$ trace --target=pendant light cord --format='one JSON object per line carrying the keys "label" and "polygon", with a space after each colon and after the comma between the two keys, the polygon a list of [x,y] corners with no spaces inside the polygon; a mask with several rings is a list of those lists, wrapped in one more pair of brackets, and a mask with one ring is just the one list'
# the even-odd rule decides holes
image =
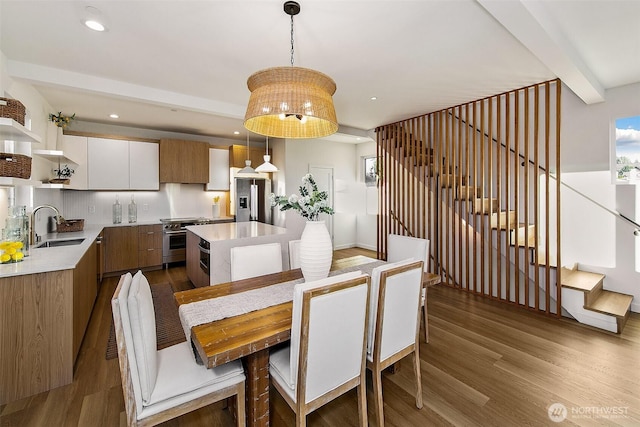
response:
{"label": "pendant light cord", "polygon": [[291,20],[291,65],[293,68],[294,64],[294,21],[293,16],[292,14],[290,18]]}

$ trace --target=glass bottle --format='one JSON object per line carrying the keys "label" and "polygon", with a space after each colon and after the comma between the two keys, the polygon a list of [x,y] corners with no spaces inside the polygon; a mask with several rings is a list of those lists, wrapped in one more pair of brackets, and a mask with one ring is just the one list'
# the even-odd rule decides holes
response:
{"label": "glass bottle", "polygon": [[119,201],[118,195],[116,195],[116,199],[114,204],[113,205],[112,219],[114,224],[120,224],[122,221],[122,207]]}
{"label": "glass bottle", "polygon": [[5,227],[2,231],[2,243],[0,243],[0,262],[4,263],[11,262],[18,262],[23,260],[23,258],[29,254],[29,221],[26,212],[26,206],[9,206]]}
{"label": "glass bottle", "polygon": [[131,197],[131,201],[129,205],[128,206],[128,222],[131,223],[136,223],[137,221],[137,206],[134,200],[134,196],[132,193]]}

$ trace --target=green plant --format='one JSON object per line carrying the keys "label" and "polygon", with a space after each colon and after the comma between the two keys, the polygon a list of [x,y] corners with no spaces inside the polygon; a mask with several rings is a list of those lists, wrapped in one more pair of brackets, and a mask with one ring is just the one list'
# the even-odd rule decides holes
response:
{"label": "green plant", "polygon": [[64,168],[54,169],[54,172],[59,179],[66,179],[71,177],[74,172],[75,174],[75,170],[71,169],[68,165],[64,165]]}
{"label": "green plant", "polygon": [[328,195],[326,191],[319,191],[316,182],[311,174],[306,174],[302,179],[302,184],[299,188],[300,196],[293,194],[289,197],[285,196],[276,196],[272,192],[270,196],[272,206],[278,205],[281,211],[285,211],[291,209],[298,211],[303,217],[310,221],[317,221],[320,213],[325,213],[331,215],[335,212],[328,204]]}
{"label": "green plant", "polygon": [[49,120],[53,122],[57,127],[66,128],[75,117],[75,112],[72,116],[67,116],[63,115],[60,111],[58,114],[49,114]]}

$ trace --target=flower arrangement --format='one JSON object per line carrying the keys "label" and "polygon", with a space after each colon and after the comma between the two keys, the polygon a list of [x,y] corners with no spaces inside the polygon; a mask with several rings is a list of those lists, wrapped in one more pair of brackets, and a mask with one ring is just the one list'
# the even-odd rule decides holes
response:
{"label": "flower arrangement", "polygon": [[212,198],[213,203],[215,204],[219,203],[220,197],[221,196],[216,196]]}
{"label": "flower arrangement", "polygon": [[75,117],[75,113],[71,116],[67,116],[63,115],[60,111],[58,114],[49,114],[49,120],[53,122],[57,127],[66,128]]}
{"label": "flower arrangement", "polygon": [[270,194],[271,206],[279,206],[281,211],[285,211],[291,209],[298,211],[300,215],[310,221],[317,221],[320,213],[324,213],[331,215],[335,212],[328,204],[328,195],[326,191],[319,191],[312,174],[306,174],[302,179],[302,184],[299,188],[300,196],[293,194],[289,196],[277,196],[273,193]]}

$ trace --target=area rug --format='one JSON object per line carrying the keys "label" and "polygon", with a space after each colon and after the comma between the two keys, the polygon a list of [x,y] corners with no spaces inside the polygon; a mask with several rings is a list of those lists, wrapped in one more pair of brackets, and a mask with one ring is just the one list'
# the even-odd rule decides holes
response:
{"label": "area rug", "polygon": [[[186,341],[185,335],[181,324],[178,312],[178,308],[174,298],[173,291],[170,283],[162,283],[150,285],[154,306],[156,324],[157,344],[158,350]],[[118,357],[115,335],[115,329],[112,319],[110,328],[110,332],[106,348],[106,360],[113,359]]]}

